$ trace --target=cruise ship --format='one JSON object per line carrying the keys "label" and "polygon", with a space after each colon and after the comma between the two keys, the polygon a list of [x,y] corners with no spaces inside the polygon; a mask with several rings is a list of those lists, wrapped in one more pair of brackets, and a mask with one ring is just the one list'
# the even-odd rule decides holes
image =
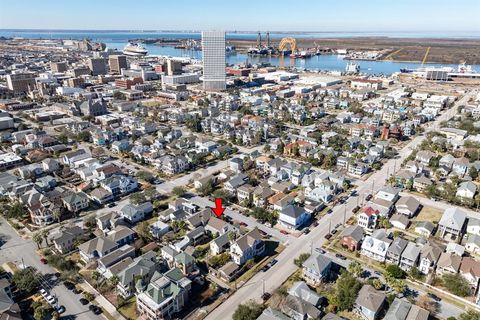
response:
{"label": "cruise ship", "polygon": [[148,51],[140,44],[128,43],[127,46],[124,47],[123,52],[125,55],[134,56],[143,56],[147,55]]}

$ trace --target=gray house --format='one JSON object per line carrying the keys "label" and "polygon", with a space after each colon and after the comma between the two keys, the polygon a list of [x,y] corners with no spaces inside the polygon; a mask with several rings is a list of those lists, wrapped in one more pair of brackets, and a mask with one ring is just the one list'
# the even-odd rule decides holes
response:
{"label": "gray house", "polygon": [[401,256],[405,248],[407,247],[408,241],[405,240],[401,238],[396,238],[389,247],[387,251],[386,260],[388,263],[398,265],[400,262]]}
{"label": "gray house", "polygon": [[449,208],[445,210],[439,223],[439,231],[443,238],[447,233],[453,235],[451,236],[459,237],[464,231],[466,220],[466,215],[463,211],[458,208]]}
{"label": "gray house", "polygon": [[314,285],[318,285],[323,279],[328,278],[330,274],[331,268],[333,264],[332,260],[324,255],[318,252],[314,251],[312,255],[303,263],[303,274],[305,279],[307,283]]}
{"label": "gray house", "polygon": [[359,292],[358,296],[355,302],[355,312],[361,317],[368,320],[373,320],[377,319],[380,313],[384,308],[386,304],[386,297],[384,293],[376,290],[370,285],[364,285]]}
{"label": "gray house", "polygon": [[401,256],[400,264],[400,268],[404,270],[405,271],[410,271],[412,268],[417,266],[420,256],[421,251],[421,247],[418,245],[412,242],[408,242],[408,244]]}

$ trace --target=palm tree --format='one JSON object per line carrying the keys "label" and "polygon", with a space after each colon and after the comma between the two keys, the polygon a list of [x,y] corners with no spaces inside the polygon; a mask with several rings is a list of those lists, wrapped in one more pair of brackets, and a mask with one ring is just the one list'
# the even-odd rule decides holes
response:
{"label": "palm tree", "polygon": [[60,208],[55,208],[52,213],[55,218],[58,222],[62,222],[61,221],[62,212]]}
{"label": "palm tree", "polygon": [[43,244],[43,239],[44,239],[41,233],[40,232],[36,232],[33,236],[32,239],[37,245],[38,249],[40,249],[42,242]]}
{"label": "palm tree", "polygon": [[97,271],[93,271],[91,276],[92,278],[95,282],[95,287],[99,286],[98,285],[99,279],[100,281],[101,274]]}
{"label": "palm tree", "polygon": [[41,233],[42,238],[45,239],[46,245],[49,246],[48,238],[49,234],[49,231],[47,229],[43,229],[40,233]]}

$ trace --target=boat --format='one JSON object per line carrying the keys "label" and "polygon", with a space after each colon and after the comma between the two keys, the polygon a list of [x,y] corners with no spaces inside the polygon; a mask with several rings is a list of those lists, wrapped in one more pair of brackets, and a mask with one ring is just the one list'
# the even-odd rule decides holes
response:
{"label": "boat", "polygon": [[131,56],[143,56],[147,55],[148,52],[141,44],[129,43],[125,46],[123,50],[123,54]]}

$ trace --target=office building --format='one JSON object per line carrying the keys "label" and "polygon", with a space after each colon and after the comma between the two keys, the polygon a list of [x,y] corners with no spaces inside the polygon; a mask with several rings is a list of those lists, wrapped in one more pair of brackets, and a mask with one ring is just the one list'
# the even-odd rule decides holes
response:
{"label": "office building", "polygon": [[110,56],[109,57],[109,62],[110,72],[112,73],[121,74],[121,70],[123,69],[127,69],[127,59],[125,55],[112,55]]}
{"label": "office building", "polygon": [[174,75],[178,75],[182,73],[182,62],[178,60],[169,59],[167,62],[167,75],[171,76]]}
{"label": "office building", "polygon": [[103,75],[106,74],[106,63],[104,58],[102,57],[98,57],[100,58],[90,58],[88,61],[88,66],[93,76]]}
{"label": "office building", "polygon": [[52,62],[50,63],[51,71],[57,73],[62,73],[68,70],[68,66],[67,62]]}
{"label": "office building", "polygon": [[30,89],[34,89],[35,85],[35,75],[32,73],[19,73],[15,74],[11,74],[7,75],[7,88],[15,93],[25,93],[29,91]]}
{"label": "office building", "polygon": [[204,31],[202,34],[203,66],[203,86],[205,91],[218,91],[225,90],[226,86],[226,77],[225,68],[226,64],[225,51],[225,33],[222,31]]}
{"label": "office building", "polygon": [[83,78],[79,77],[74,77],[76,78],[71,78],[67,80],[67,86],[73,88],[78,88],[83,86],[84,84],[85,83]]}
{"label": "office building", "polygon": [[89,68],[85,66],[81,66],[74,68],[72,71],[74,77],[79,77],[83,75],[90,75],[91,72]]}

